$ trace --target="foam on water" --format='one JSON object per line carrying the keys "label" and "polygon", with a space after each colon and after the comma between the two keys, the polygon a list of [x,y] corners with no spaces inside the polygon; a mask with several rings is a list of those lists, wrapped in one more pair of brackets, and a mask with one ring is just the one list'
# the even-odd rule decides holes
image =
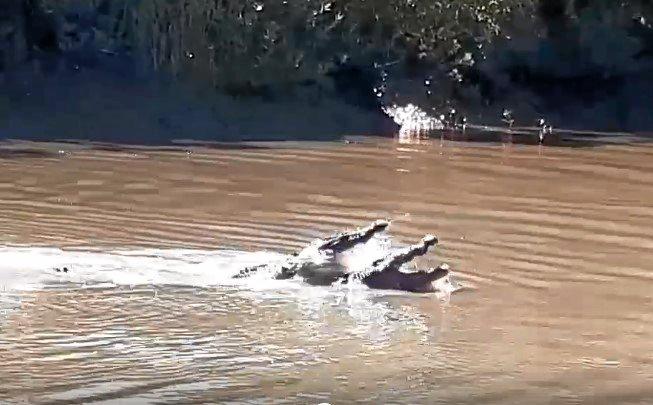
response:
{"label": "foam on water", "polygon": [[[297,279],[285,280],[274,280],[274,267],[282,265],[290,256],[268,251],[250,252],[231,250],[147,249],[94,251],[38,247],[18,247],[6,246],[0,248],[0,308],[10,308],[17,305],[19,292],[40,290],[46,288],[99,288],[149,286],[182,286],[203,288],[220,287],[234,287],[254,293],[266,291],[267,296],[276,291],[286,295],[290,290],[297,298],[330,295],[346,295],[350,301],[355,295],[360,297],[379,294],[405,294],[401,292],[373,292],[357,280],[344,284],[337,284],[329,288],[311,287]],[[378,236],[334,258],[350,272],[361,271],[374,260],[387,254],[392,250],[390,239],[385,236]],[[299,253],[298,258],[320,264],[330,258],[316,248],[320,241],[316,240]],[[262,264],[271,265],[243,278],[233,278],[241,269]],[[447,279],[437,280],[444,295],[448,295],[456,289]],[[55,270],[65,268],[69,270],[65,272]]]}
{"label": "foam on water", "polygon": [[[138,285],[179,285],[201,287],[242,283],[244,281],[231,278],[243,267],[263,263],[272,263],[283,260],[284,255],[270,252],[246,252],[227,250],[218,251],[173,249],[110,250],[102,252],[75,250],[65,250],[54,248],[2,247],[0,251],[0,287],[4,290],[33,290],[49,285],[64,283],[72,283],[90,286],[97,285],[133,286]],[[267,275],[263,272],[253,276],[251,280],[259,280]],[[68,273],[56,272],[55,268],[69,268]]]}
{"label": "foam on water", "polygon": [[346,267],[349,272],[358,272],[363,270],[375,260],[382,257],[390,252],[392,248],[390,238],[386,235],[381,234],[374,237],[364,244],[358,245],[351,249],[337,255],[336,259],[338,263]]}
{"label": "foam on water", "polygon": [[[250,288],[263,288],[270,285],[271,272],[259,271],[246,278],[238,279],[231,278],[241,269],[250,266],[266,263],[273,265],[283,263],[287,256],[279,253],[262,251],[258,252],[248,252],[233,250],[148,249],[92,251],[39,247],[0,247],[0,291],[29,291],[64,284],[76,284],[87,287],[155,285],[160,286],[170,285],[196,287],[232,286],[245,284]],[[319,263],[322,258],[308,247],[301,256],[309,257]],[[55,271],[65,267],[69,270],[65,273]]]}

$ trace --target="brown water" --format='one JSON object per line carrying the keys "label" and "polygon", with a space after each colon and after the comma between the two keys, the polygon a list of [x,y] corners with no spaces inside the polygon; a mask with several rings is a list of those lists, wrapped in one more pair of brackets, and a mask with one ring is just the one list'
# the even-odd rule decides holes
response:
{"label": "brown water", "polygon": [[[419,403],[649,403],[653,395],[653,236],[653,147],[649,144],[573,148],[503,145],[478,145],[436,141],[413,145],[370,138],[362,143],[282,144],[194,147],[189,150],[97,147],[68,144],[5,144],[0,150],[0,249],[0,282],[3,286],[0,320],[0,398],[1,402],[70,403],[330,402]],[[220,272],[252,259],[254,251],[286,253],[320,236],[386,216],[394,219],[390,232],[396,244],[411,243],[426,233],[436,233],[442,242],[435,254],[419,261],[420,266],[447,261],[464,289],[445,300],[432,296],[306,286],[300,282],[271,281],[238,285],[221,285]],[[72,263],[71,275],[54,274],[49,265]]]}

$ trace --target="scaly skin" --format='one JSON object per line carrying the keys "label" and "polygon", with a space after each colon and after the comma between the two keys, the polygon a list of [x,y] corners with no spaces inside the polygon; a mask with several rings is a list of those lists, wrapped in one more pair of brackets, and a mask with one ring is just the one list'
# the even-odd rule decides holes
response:
{"label": "scaly skin", "polygon": [[402,272],[397,268],[389,268],[369,274],[361,279],[362,283],[373,289],[388,289],[422,293],[431,292],[437,292],[437,288],[433,283],[449,274],[449,268],[445,263],[435,268],[432,268],[426,271],[420,271],[409,273]]}
{"label": "scaly skin", "polygon": [[[359,280],[370,288],[379,289],[391,289],[412,292],[436,292],[438,288],[434,282],[449,275],[449,267],[445,264],[428,270],[408,273],[400,271],[401,267],[415,258],[426,254],[431,246],[435,246],[438,242],[437,238],[431,235],[427,235],[418,243],[390,254],[373,262],[369,268],[362,272],[348,274],[341,266],[334,262],[319,264],[309,262],[296,255],[289,257],[286,263],[281,265],[275,277],[277,279],[287,279],[299,275],[311,285],[330,285],[337,281],[346,282],[353,280]],[[331,253],[341,253],[369,240],[377,233],[384,230],[388,226],[388,222],[380,220],[367,227],[354,232],[339,233],[321,242],[317,249]],[[244,277],[269,265],[265,264],[244,269],[236,277]]]}
{"label": "scaly skin", "polygon": [[385,220],[377,220],[369,226],[358,230],[354,232],[342,232],[335,235],[321,243],[317,250],[329,250],[335,253],[340,253],[350,249],[360,244],[363,244],[370,240],[376,234],[385,230],[389,226],[389,222]]}
{"label": "scaly skin", "polygon": [[424,255],[428,252],[428,249],[438,243],[437,237],[430,235],[426,235],[419,243],[405,248],[397,252],[390,254],[383,258],[374,261],[370,269],[363,273],[359,273],[360,279],[378,272],[393,271],[398,271],[401,266],[411,261],[416,257]]}
{"label": "scaly skin", "polygon": [[427,235],[419,243],[390,254],[383,258],[376,260],[369,269],[363,272],[353,274],[346,277],[347,281],[354,279],[358,279],[364,284],[371,288],[378,289],[390,289],[414,292],[433,292],[437,290],[433,282],[448,275],[449,271],[448,266],[444,264],[426,271],[420,271],[408,273],[400,271],[401,267],[405,264],[411,261],[416,257],[424,255],[428,252],[429,248],[437,244],[437,238],[431,235]]}
{"label": "scaly skin", "polygon": [[[329,238],[324,240],[317,246],[317,250],[335,254],[341,253],[361,244],[368,242],[372,237],[386,229],[389,225],[389,221],[383,220],[378,220],[366,227],[350,232],[340,232]],[[286,279],[294,277],[300,271],[312,266],[312,263],[308,262],[299,257],[298,252],[288,257],[285,263],[281,264],[280,269],[275,276],[276,279]],[[263,264],[246,268],[240,271],[234,278],[241,278],[246,277],[269,265]]]}

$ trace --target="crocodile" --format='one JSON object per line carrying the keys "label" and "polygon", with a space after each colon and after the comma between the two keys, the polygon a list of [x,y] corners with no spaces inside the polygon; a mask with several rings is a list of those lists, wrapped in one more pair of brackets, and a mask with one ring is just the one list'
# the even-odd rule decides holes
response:
{"label": "crocodile", "polygon": [[[361,271],[350,272],[335,259],[338,255],[366,242],[389,226],[389,222],[385,220],[378,220],[368,226],[351,232],[340,232],[328,238],[314,242],[301,251],[291,254],[280,264],[262,264],[242,269],[234,278],[243,278],[264,269],[272,270],[275,279],[288,279],[297,276],[312,285],[330,285],[336,283],[348,283],[356,280],[373,289],[387,289],[414,292],[439,292],[438,281],[448,282],[449,266],[445,264],[432,268],[410,272],[402,271],[402,267],[417,257],[425,255],[431,247],[437,244],[438,240],[435,236],[427,235],[415,244],[388,254],[375,260]],[[315,252],[321,255],[322,260],[315,261]]]}

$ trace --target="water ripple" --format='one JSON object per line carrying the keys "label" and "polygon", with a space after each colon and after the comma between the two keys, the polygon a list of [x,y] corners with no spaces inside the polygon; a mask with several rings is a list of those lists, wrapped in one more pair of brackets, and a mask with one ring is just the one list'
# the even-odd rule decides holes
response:
{"label": "water ripple", "polygon": [[[653,295],[651,291],[653,208],[653,150],[649,144],[575,148],[499,145],[474,146],[439,140],[410,144],[376,139],[346,144],[273,144],[244,148],[151,148],[120,149],[80,144],[24,144],[29,153],[0,157],[0,344],[0,401],[39,403],[193,403],[250,401],[272,403],[322,402],[513,403],[557,401],[567,403],[614,401],[624,396],[633,402],[647,402],[653,365],[645,355],[651,351]],[[273,282],[263,279],[242,285],[223,282],[240,265],[279,257],[326,233],[363,224],[380,217],[393,219],[390,231],[397,242],[411,243],[426,233],[437,234],[441,242],[433,255],[417,260],[419,267],[448,262],[465,288],[445,302],[430,296],[340,288],[307,287],[297,280]],[[64,276],[46,270],[66,263],[76,270]]]}

